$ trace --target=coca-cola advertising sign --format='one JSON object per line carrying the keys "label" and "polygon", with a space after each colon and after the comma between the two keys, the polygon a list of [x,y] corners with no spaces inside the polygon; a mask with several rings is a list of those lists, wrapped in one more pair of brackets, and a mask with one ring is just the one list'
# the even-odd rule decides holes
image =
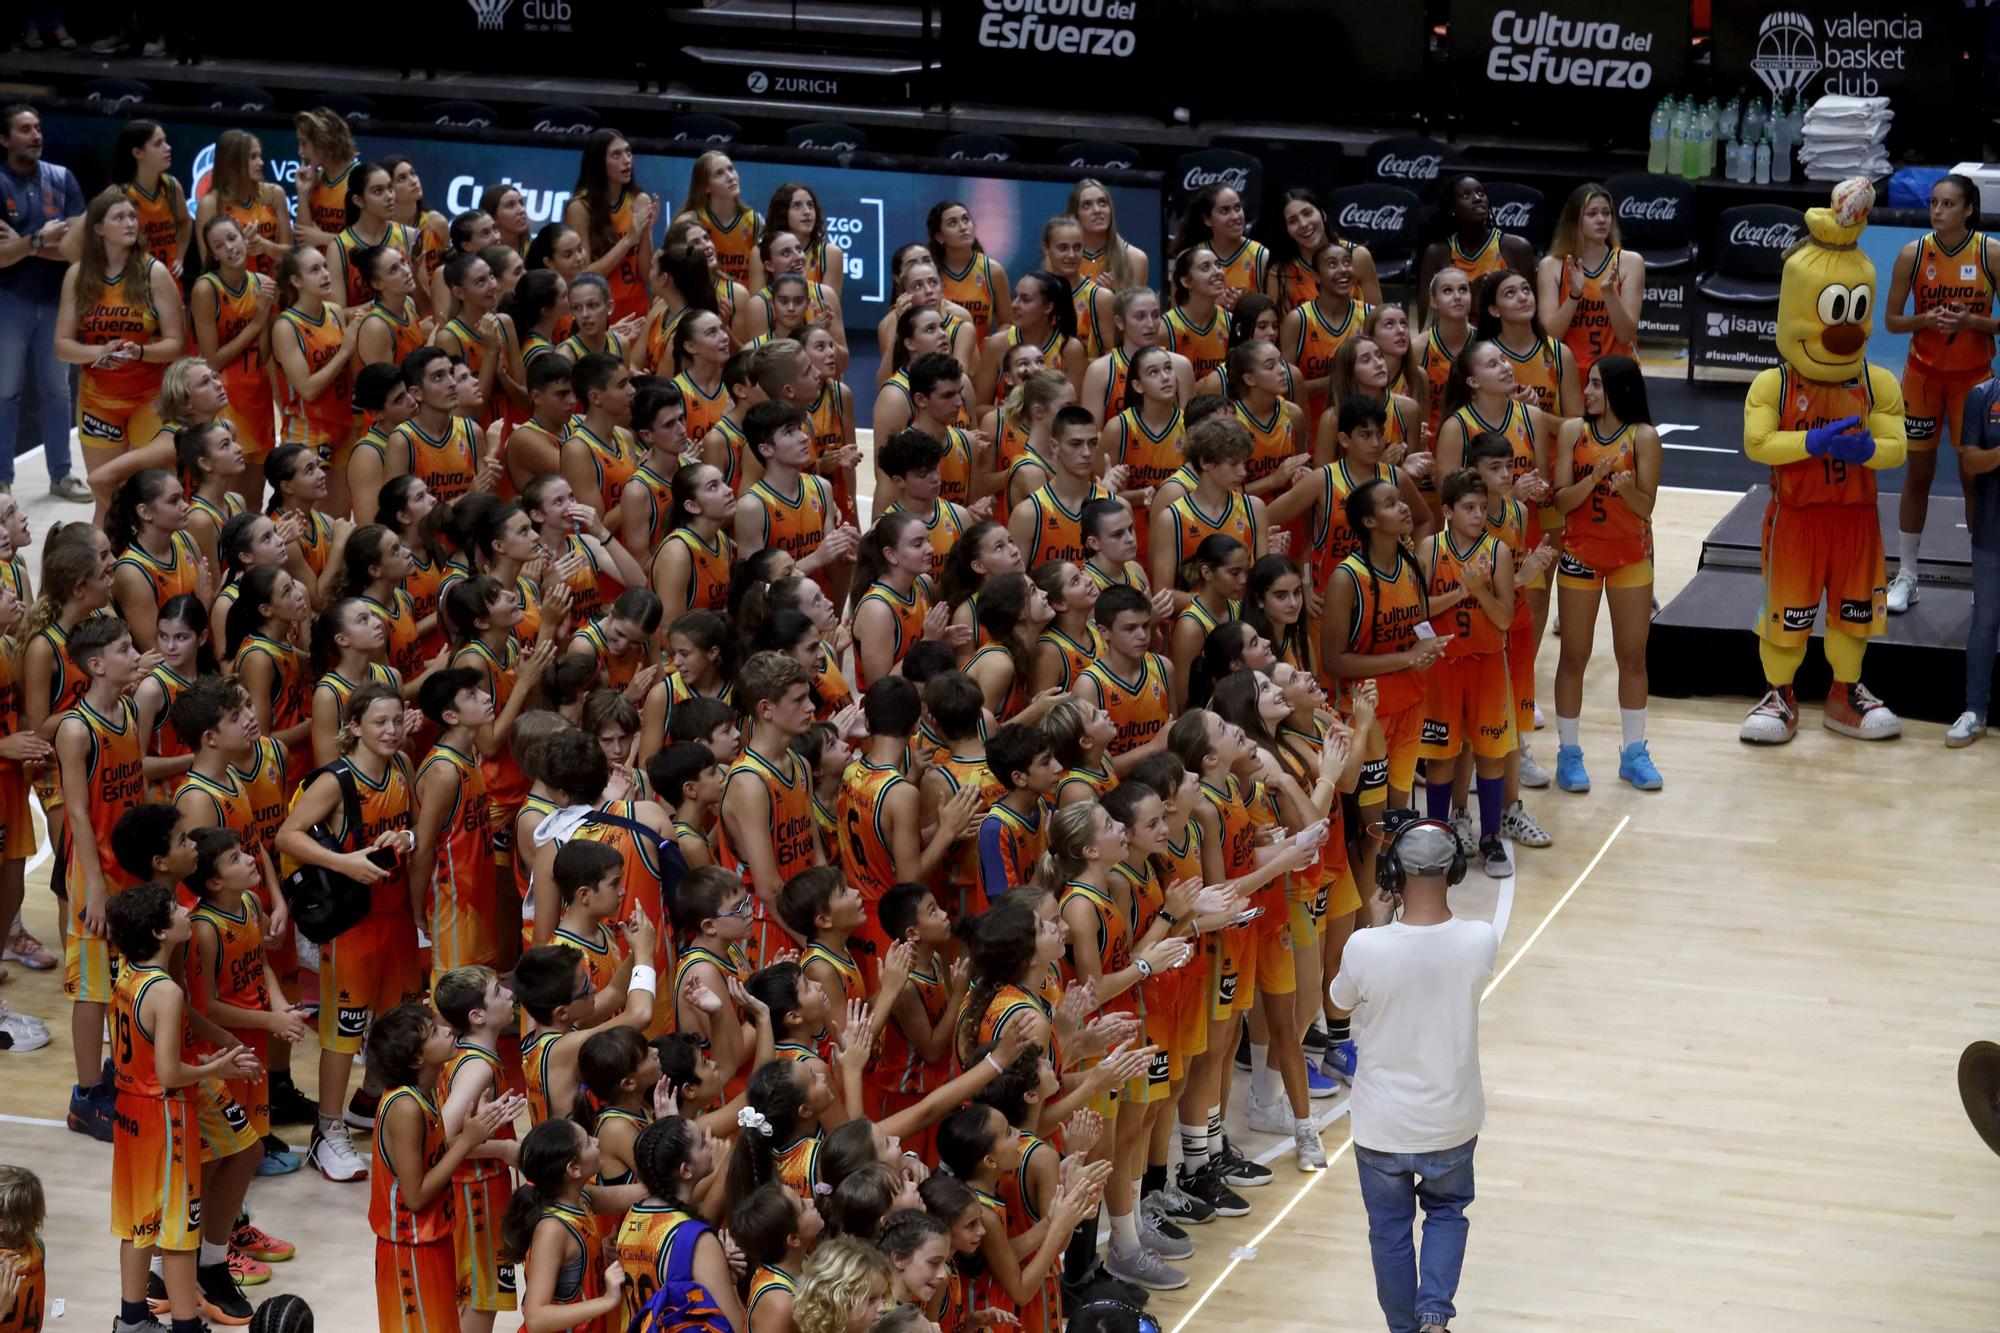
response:
{"label": "coca-cola advertising sign", "polygon": [[1409,210],[1405,205],[1387,204],[1369,208],[1358,204],[1347,204],[1337,211],[1337,226],[1341,231],[1382,234],[1393,233],[1405,227]]}
{"label": "coca-cola advertising sign", "polygon": [[1378,177],[1389,180],[1431,182],[1437,181],[1445,161],[1441,154],[1400,155],[1392,151],[1383,153],[1375,162],[1374,170]]}
{"label": "coca-cola advertising sign", "polygon": [[1628,197],[1620,200],[1617,207],[1617,215],[1621,223],[1648,222],[1670,225],[1679,219],[1680,200],[1674,196],[1648,198]]}
{"label": "coca-cola advertising sign", "polygon": [[1211,148],[1183,155],[1167,172],[1164,184],[1165,204],[1170,215],[1177,215],[1193,196],[1210,187],[1227,188],[1236,192],[1242,200],[1250,221],[1254,226],[1263,190],[1263,164],[1258,158],[1236,150]]}
{"label": "coca-cola advertising sign", "polygon": [[1451,0],[1448,30],[1462,104],[1479,106],[1485,116],[1524,125],[1554,117],[1609,138],[1623,138],[1645,126],[1645,117],[1663,94],[1678,87],[1687,63],[1688,6],[1635,0]]}
{"label": "coca-cola advertising sign", "polygon": [[1185,0],[956,0],[945,7],[946,83],[968,101],[991,102],[1023,97],[1041,98],[1051,89],[1060,88],[1063,105],[1130,106],[1130,89],[1166,79],[1168,15],[1186,9]]}
{"label": "coca-cola advertising sign", "polygon": [[1785,251],[1798,241],[1801,229],[1799,225],[1782,221],[1761,224],[1746,220],[1738,220],[1728,229],[1727,240],[1729,244],[1770,250]]}
{"label": "coca-cola advertising sign", "polygon": [[1528,227],[1532,220],[1532,208],[1526,201],[1516,200],[1499,204],[1493,207],[1491,213],[1491,220],[1494,225],[1506,230],[1519,231]]}

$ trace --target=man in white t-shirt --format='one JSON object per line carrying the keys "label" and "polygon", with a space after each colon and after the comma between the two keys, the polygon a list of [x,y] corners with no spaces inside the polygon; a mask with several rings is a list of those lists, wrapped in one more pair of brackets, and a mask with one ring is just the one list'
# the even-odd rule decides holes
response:
{"label": "man in white t-shirt", "polygon": [[[1378,1299],[1392,1333],[1442,1333],[1453,1314],[1468,1225],[1463,1212],[1474,1196],[1473,1155],[1485,1112],[1477,1045],[1479,999],[1497,958],[1497,937],[1490,923],[1453,917],[1446,893],[1466,868],[1450,826],[1403,809],[1384,816],[1389,845],[1377,860],[1378,893],[1370,898],[1371,926],[1350,938],[1330,993],[1334,1006],[1351,1012],[1359,1058],[1349,1109],[1361,1191],[1366,1208]],[[1420,1257],[1411,1232],[1419,1203],[1425,1213]]]}

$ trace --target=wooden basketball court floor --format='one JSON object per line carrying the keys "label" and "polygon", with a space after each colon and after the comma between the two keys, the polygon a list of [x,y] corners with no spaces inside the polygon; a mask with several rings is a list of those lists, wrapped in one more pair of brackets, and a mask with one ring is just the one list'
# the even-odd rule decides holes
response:
{"label": "wooden basketball court floor", "polygon": [[[1488,1103],[1456,1329],[1992,1329],[2000,1326],[2000,1165],[1969,1129],[1957,1100],[1954,1062],[1967,1041],[2000,1037],[2000,861],[1986,832],[2000,777],[2000,740],[1947,752],[1937,725],[1910,724],[1902,741],[1868,746],[1822,731],[1814,703],[1794,744],[1771,752],[1739,744],[1740,700],[1655,700],[1649,733],[1667,790],[1643,795],[1615,781],[1617,732],[1608,622],[1601,622],[1585,708],[1584,743],[1596,787],[1587,797],[1531,792],[1531,808],[1558,839],[1550,850],[1519,849],[1517,880],[1495,887],[1474,869],[1461,910],[1507,912],[1500,971],[1484,1005],[1482,1048]],[[1172,1333],[1256,1327],[1263,1333],[1380,1326],[1344,1117],[1327,1126],[1328,1173],[1303,1177],[1283,1149],[1250,1217],[1198,1227],[1189,1286],[1151,1301]],[[0,1055],[0,1159],[35,1168],[49,1191],[50,1296],[66,1308],[49,1326],[102,1328],[116,1308],[114,1244],[106,1232],[109,1149],[59,1127],[71,1068],[58,981],[16,967],[0,998],[49,1021],[55,1041],[33,1055]],[[313,1302],[323,1331],[373,1327],[372,1238],[365,1224],[365,1185],[333,1186],[309,1171],[255,1183],[249,1201],[259,1223],[301,1249],[253,1297],[293,1289]],[[1735,496],[1673,490],[1658,506],[1661,600],[1690,578],[1700,539]],[[44,868],[30,876],[29,924],[51,944],[58,938]],[[30,507],[37,526],[78,513],[41,500]],[[1546,708],[1555,657],[1551,640],[1537,674]],[[1533,744],[1552,767],[1553,724]],[[307,1085],[315,1062],[308,1046],[297,1063]]]}

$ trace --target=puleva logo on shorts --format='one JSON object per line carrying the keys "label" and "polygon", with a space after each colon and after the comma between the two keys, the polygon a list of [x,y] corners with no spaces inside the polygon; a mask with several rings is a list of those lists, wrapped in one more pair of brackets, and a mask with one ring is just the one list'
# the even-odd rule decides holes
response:
{"label": "puleva logo on shorts", "polygon": [[1817,605],[1808,607],[1786,607],[1782,613],[1782,623],[1785,630],[1798,631],[1809,631],[1815,623],[1818,610]]}
{"label": "puleva logo on shorts", "polygon": [[478,28],[484,31],[498,31],[502,26],[506,14],[513,0],[467,0],[474,12]]}
{"label": "puleva logo on shorts", "polygon": [[1421,744],[1442,746],[1447,743],[1450,737],[1450,728],[1448,722],[1426,718],[1422,723]]}

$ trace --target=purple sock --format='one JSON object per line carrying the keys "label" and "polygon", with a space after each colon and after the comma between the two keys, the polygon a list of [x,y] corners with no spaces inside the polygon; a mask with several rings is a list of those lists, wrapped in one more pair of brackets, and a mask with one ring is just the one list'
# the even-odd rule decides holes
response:
{"label": "purple sock", "polygon": [[1480,816],[1480,835],[1482,839],[1499,836],[1503,810],[1504,778],[1499,776],[1491,777],[1478,776],[1475,780]]}
{"label": "purple sock", "polygon": [[1429,818],[1443,822],[1449,822],[1452,785],[1448,778],[1444,781],[1430,781],[1425,788],[1426,809]]}

